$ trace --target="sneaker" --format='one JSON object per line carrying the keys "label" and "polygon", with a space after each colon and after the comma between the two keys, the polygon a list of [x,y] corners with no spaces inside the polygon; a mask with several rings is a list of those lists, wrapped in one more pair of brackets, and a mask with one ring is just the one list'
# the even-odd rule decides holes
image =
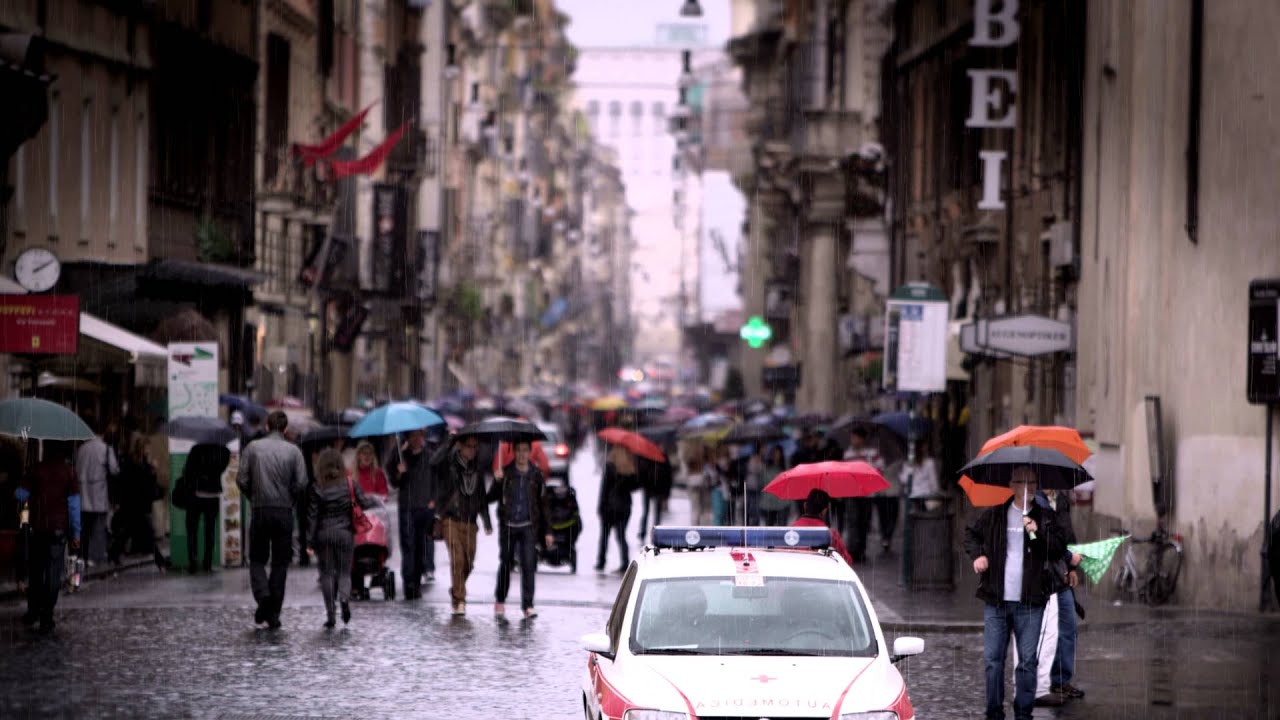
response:
{"label": "sneaker", "polygon": [[1063,683],[1065,684],[1052,686],[1050,692],[1059,694],[1067,698],[1073,699],[1084,698],[1085,692],[1077,687],[1069,683]]}
{"label": "sneaker", "polygon": [[1034,705],[1038,707],[1053,707],[1062,706],[1065,701],[1062,694],[1054,692],[1035,698]]}
{"label": "sneaker", "polygon": [[272,630],[277,630],[282,627],[282,623],[278,617],[273,617],[267,620],[268,628]]}
{"label": "sneaker", "polygon": [[499,602],[494,604],[494,615],[505,615],[505,605]]}
{"label": "sneaker", "polygon": [[334,618],[330,617],[326,621],[323,626],[323,627],[327,629],[331,629],[335,627],[336,623]]}
{"label": "sneaker", "polygon": [[535,608],[531,607],[524,610],[524,618],[529,619],[536,618],[538,614]]}
{"label": "sneaker", "polygon": [[435,578],[434,573],[430,571],[426,573],[426,582],[434,582]]}
{"label": "sneaker", "polygon": [[454,603],[452,606],[452,616],[460,616],[465,615],[465,603]]}

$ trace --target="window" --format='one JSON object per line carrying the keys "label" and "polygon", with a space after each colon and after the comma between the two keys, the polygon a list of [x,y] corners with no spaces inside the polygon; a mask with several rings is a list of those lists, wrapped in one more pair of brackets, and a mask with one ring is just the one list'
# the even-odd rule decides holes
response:
{"label": "window", "polygon": [[599,101],[592,100],[587,103],[586,114],[590,131],[594,135],[599,134],[599,114],[600,110]]}
{"label": "window", "polygon": [[109,196],[108,213],[108,243],[113,246],[116,240],[119,209],[119,113],[118,108],[112,108],[111,112],[110,127],[109,174],[107,182]]}
{"label": "window", "polygon": [[93,117],[93,107],[92,98],[85,98],[82,104],[80,136],[80,205],[79,210],[80,238],[83,243],[88,241],[91,226],[92,156],[94,150],[92,141]]}
{"label": "window", "polygon": [[270,33],[267,39],[265,117],[264,140],[264,181],[269,184],[273,182],[281,168],[281,161],[288,138],[290,43],[280,35]]}
{"label": "window", "polygon": [[49,140],[49,180],[48,189],[49,235],[54,238],[58,233],[59,191],[60,184],[61,112],[60,94],[53,92],[49,100],[48,118]]}
{"label": "window", "polygon": [[[145,114],[139,113],[136,118],[134,147],[135,157],[134,178],[135,182],[134,197],[134,221],[133,236],[140,241],[144,240],[145,218],[147,203],[146,180],[147,176],[148,148],[147,118]],[[145,251],[145,246],[139,249]]]}
{"label": "window", "polygon": [[665,105],[661,102],[653,102],[651,112],[653,119],[653,134],[660,136],[666,134],[665,121]]}
{"label": "window", "polygon": [[621,104],[618,100],[610,101],[609,108],[609,136],[612,138],[617,138],[620,132]]}
{"label": "window", "polygon": [[633,136],[638,137],[642,135],[643,131],[642,127],[643,115],[643,103],[639,101],[632,101],[630,105],[630,110],[632,126]]}

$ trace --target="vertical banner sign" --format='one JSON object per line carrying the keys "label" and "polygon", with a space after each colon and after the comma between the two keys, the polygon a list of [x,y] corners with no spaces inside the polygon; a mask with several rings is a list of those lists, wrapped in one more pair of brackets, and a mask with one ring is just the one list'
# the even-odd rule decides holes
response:
{"label": "vertical banner sign", "polygon": [[899,392],[943,392],[946,388],[946,357],[949,328],[949,306],[940,289],[921,283],[912,283],[897,289],[886,303],[886,361],[884,371],[885,388]]}
{"label": "vertical banner sign", "polygon": [[[218,417],[218,379],[219,362],[217,341],[206,342],[172,343],[168,345],[167,377],[168,381],[168,417],[172,419],[184,417]],[[223,561],[229,561],[226,552],[228,519],[235,525],[235,562],[239,564],[239,507],[240,501],[238,489],[232,481],[229,488],[224,474],[222,504],[218,520],[221,555]],[[186,537],[185,512],[175,508],[170,514],[171,557],[176,567],[185,567],[187,560],[186,543],[193,540]],[[171,438],[169,442],[171,489],[183,472],[188,454],[193,444],[190,440]],[[219,563],[219,554],[214,553],[214,561]],[[234,506],[234,510],[227,510],[229,504]]]}
{"label": "vertical banner sign", "polygon": [[[970,82],[970,114],[965,123],[969,128],[1015,128],[1018,73],[1014,70],[975,69],[967,71]],[[1018,20],[1018,0],[975,0],[973,34],[968,44],[973,47],[1004,48],[1017,42],[1020,32]],[[1005,201],[1000,195],[1001,179],[1008,152],[1001,150],[981,150],[979,154],[982,170],[982,196],[976,207],[980,210],[1001,210],[1005,208]]]}
{"label": "vertical banner sign", "polygon": [[1247,397],[1250,404],[1271,404],[1280,403],[1280,278],[1267,280],[1253,280],[1249,287]]}
{"label": "vertical banner sign", "polygon": [[372,291],[399,297],[405,293],[406,271],[406,220],[407,210],[405,189],[400,185],[380,183],[374,185],[374,232],[372,278]]}

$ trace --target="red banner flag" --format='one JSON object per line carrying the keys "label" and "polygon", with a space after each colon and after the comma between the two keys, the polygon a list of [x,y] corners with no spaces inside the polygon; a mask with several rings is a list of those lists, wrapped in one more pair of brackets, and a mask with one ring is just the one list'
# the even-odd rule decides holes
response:
{"label": "red banner flag", "polygon": [[361,125],[373,105],[370,105],[345,123],[336,131],[316,145],[294,144],[294,152],[304,158],[305,165],[309,167],[313,165],[316,160],[327,158],[340,147],[345,140]]}
{"label": "red banner flag", "polygon": [[407,129],[408,123],[406,122],[387,137],[385,141],[373,149],[364,157],[351,161],[336,160],[330,161],[333,179],[340,179],[349,175],[364,174],[370,174],[380,166],[403,135]]}

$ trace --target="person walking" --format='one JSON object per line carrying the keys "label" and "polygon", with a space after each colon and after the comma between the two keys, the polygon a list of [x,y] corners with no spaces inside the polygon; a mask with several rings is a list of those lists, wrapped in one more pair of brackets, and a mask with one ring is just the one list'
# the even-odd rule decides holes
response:
{"label": "person walking", "polygon": [[493,534],[483,477],[477,457],[479,446],[478,438],[470,437],[455,443],[443,443],[431,459],[437,483],[435,505],[439,512],[444,540],[450,563],[452,613],[457,617],[466,613],[466,583],[474,567],[478,529],[477,518],[482,520],[486,535]]}
{"label": "person walking", "polygon": [[495,591],[495,614],[503,615],[510,582],[510,574],[518,552],[518,560],[521,577],[521,608],[526,619],[536,617],[534,598],[537,561],[537,540],[542,537],[548,547],[554,543],[554,539],[547,530],[544,479],[540,469],[531,461],[531,443],[527,441],[514,442],[515,460],[499,470],[488,494],[489,500],[498,502],[500,560]]}
{"label": "person walking", "polygon": [[433,582],[435,569],[433,531],[435,521],[433,481],[426,444],[425,430],[419,429],[409,433],[406,440],[388,464],[387,473],[391,485],[398,490],[398,515],[404,597],[407,601],[421,598],[421,585],[424,572],[426,582]]}
{"label": "person walking", "polygon": [[[185,523],[188,561],[187,572],[193,574],[202,569],[206,573],[211,572],[222,493],[222,476],[229,464],[231,455],[230,450],[225,446],[205,443],[193,446],[187,458],[183,472],[194,489],[194,494],[185,512]],[[204,549],[203,561],[198,564],[201,545]],[[202,522],[204,535],[199,534]],[[245,465],[242,458],[241,469]]]}
{"label": "person walking", "polygon": [[797,527],[825,527],[830,530],[831,538],[831,548],[837,552],[849,565],[853,565],[853,559],[843,542],[838,532],[829,526],[829,512],[831,504],[831,498],[828,493],[820,489],[813,488],[803,502],[803,513],[792,526]]}
{"label": "person walking", "polygon": [[75,470],[82,493],[82,517],[84,536],[84,554],[87,565],[92,566],[107,559],[108,549],[107,528],[107,514],[111,510],[109,495],[109,479],[120,472],[117,454],[108,442],[101,426],[94,424],[95,436],[81,445],[75,456]]}
{"label": "person walking", "polygon": [[638,539],[643,543],[645,539],[651,516],[654,528],[661,524],[665,508],[669,498],[673,484],[673,474],[670,462],[665,459],[658,461],[637,456],[635,459],[642,492],[642,511]]}
{"label": "person walking", "polygon": [[[790,517],[791,507],[791,502],[780,498],[768,492],[761,492],[759,498],[760,519],[763,525],[775,527],[787,525]],[[785,470],[786,466],[784,450],[781,445],[772,445],[766,451],[764,457],[764,466],[762,472],[763,487],[768,485],[776,476]]]}
{"label": "person walking", "polygon": [[129,437],[126,446],[126,451],[121,459],[121,472],[117,487],[117,496],[112,501],[115,513],[112,519],[112,535],[108,556],[109,562],[118,566],[127,547],[135,554],[150,552],[154,547],[154,538],[150,516],[152,504],[158,490],[155,466],[148,456],[146,440],[142,433],[132,432]]}
{"label": "person walking", "polygon": [[316,555],[322,593],[326,611],[325,628],[335,628],[335,604],[340,605],[343,624],[350,622],[351,570],[353,563],[355,530],[353,520],[354,506],[370,509],[376,504],[348,474],[340,451],[334,448],[326,448],[319,453],[314,463],[315,481],[308,492],[307,508],[309,533],[307,540],[307,548]]}
{"label": "person walking", "polygon": [[1015,675],[1014,713],[1016,720],[1030,720],[1034,706],[1037,664],[1037,643],[1047,596],[1042,575],[1049,560],[1060,558],[1066,553],[1065,535],[1051,513],[1033,501],[1039,483],[1033,466],[1022,466],[1013,469],[1010,484],[1014,496],[1001,505],[986,509],[966,530],[964,546],[979,580],[977,597],[984,602],[984,648],[987,719],[998,720],[1004,719],[1005,664],[1010,634],[1015,638],[1018,654]]}
{"label": "person walking", "polygon": [[[21,618],[27,626],[37,625],[41,633],[51,633],[55,625],[53,615],[63,580],[64,560],[67,544],[74,551],[79,549],[81,538],[81,491],[76,472],[69,463],[70,444],[58,441],[45,441],[43,458],[20,482],[13,495],[18,502],[28,504],[28,522],[31,532],[27,541],[26,585],[28,610]],[[35,452],[34,443],[27,452]]]}
{"label": "person walking", "polygon": [[[856,497],[846,500],[846,518],[848,522],[848,531],[847,544],[854,559],[859,562],[865,562],[868,537],[873,509],[877,505],[876,500],[871,497]],[[843,461],[863,461],[883,473],[885,466],[879,451],[873,446],[868,445],[868,431],[860,426],[854,426],[850,432],[850,443],[843,455]],[[896,525],[897,500],[893,498],[893,518],[889,519],[887,510],[879,513],[883,552],[888,552],[893,531]]]}
{"label": "person walking", "polygon": [[[272,629],[279,629],[289,564],[291,560],[295,502],[307,482],[306,464],[301,450],[284,436],[288,423],[287,415],[279,410],[269,413],[266,422],[268,435],[250,444],[241,456],[236,486],[249,498],[252,510],[250,521],[250,578],[253,595],[257,604],[255,623],[265,623]],[[269,578],[266,569],[268,561],[271,565]]]}
{"label": "person walking", "polygon": [[624,573],[629,563],[629,552],[626,536],[626,529],[632,507],[632,494],[638,486],[637,468],[633,454],[617,444],[608,450],[602,478],[597,510],[600,521],[600,536],[595,571],[602,572],[605,568],[609,536],[611,532],[616,535],[621,563],[617,572]]}

